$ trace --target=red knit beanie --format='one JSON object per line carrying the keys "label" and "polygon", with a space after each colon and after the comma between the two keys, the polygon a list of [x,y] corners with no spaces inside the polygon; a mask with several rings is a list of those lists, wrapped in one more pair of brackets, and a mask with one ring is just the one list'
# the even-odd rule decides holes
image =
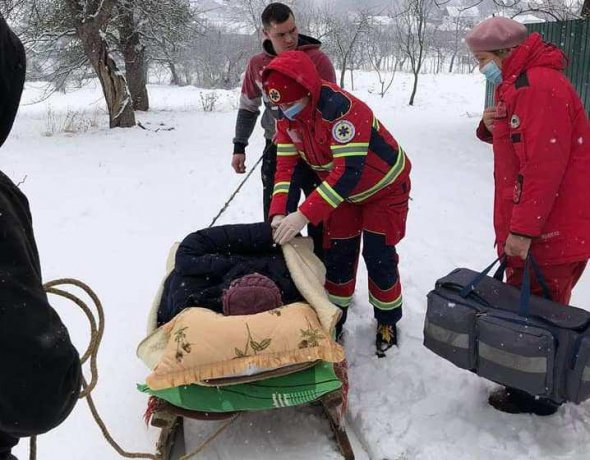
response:
{"label": "red knit beanie", "polygon": [[515,20],[503,17],[492,17],[482,22],[473,28],[467,35],[465,39],[466,42],[472,52],[483,51],[493,51],[512,48],[519,45],[524,42],[528,34],[526,27]]}
{"label": "red knit beanie", "polygon": [[309,91],[302,85],[293,79],[276,70],[271,70],[264,76],[263,87],[268,97],[273,104],[289,104],[297,101],[310,94]]}
{"label": "red knit beanie", "polygon": [[253,273],[234,280],[230,284],[228,288],[222,294],[223,313],[226,315],[243,315],[254,314],[278,308],[282,305],[281,293],[278,287],[272,280],[265,276],[258,273]]}

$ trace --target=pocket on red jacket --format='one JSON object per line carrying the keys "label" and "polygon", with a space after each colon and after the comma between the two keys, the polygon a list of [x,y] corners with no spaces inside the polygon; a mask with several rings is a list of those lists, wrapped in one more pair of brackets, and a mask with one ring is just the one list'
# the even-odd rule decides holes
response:
{"label": "pocket on red jacket", "polygon": [[409,207],[409,199],[411,187],[410,179],[408,178],[399,184],[394,184],[392,192],[388,196],[385,205],[387,216],[384,222],[384,230],[387,245],[395,245],[404,238],[406,231],[406,224]]}

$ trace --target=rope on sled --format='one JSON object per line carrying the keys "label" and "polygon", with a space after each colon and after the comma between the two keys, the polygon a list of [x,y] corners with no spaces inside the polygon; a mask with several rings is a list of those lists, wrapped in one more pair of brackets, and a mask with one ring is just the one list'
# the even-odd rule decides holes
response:
{"label": "rope on sled", "polygon": [[221,434],[239,417],[241,413],[237,413],[229,419],[214,433],[209,437],[196,449],[190,453],[183,456],[178,460],[189,460],[197,455],[206,449],[211,442],[212,442]]}
{"label": "rope on sled", "polygon": [[[79,395],[80,399],[85,398],[92,414],[107,441],[122,457],[129,458],[159,459],[158,455],[147,453],[133,453],[125,451],[112,437],[97,410],[91,395],[98,381],[97,355],[104,331],[104,310],[98,297],[91,288],[84,283],[75,279],[68,278],[52,281],[44,284],[44,289],[48,293],[69,299],[80,307],[89,320],[91,336],[89,346],[80,360],[82,365],[89,361],[91,375],[90,384],[82,375],[82,390]],[[75,295],[56,287],[59,286],[74,286],[80,288],[91,298],[95,306],[98,320],[85,302]],[[30,460],[36,460],[37,448],[36,436],[30,439]]]}
{"label": "rope on sled", "polygon": [[243,186],[250,177],[257,167],[261,162],[263,158],[263,154],[253,166],[249,172],[229,198],[212,221],[208,228],[213,227],[220,216],[225,212],[229,205],[240,191]]}

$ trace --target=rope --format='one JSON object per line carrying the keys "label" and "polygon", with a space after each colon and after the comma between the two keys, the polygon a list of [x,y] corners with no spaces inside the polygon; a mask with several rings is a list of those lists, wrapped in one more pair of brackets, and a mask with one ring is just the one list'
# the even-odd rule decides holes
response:
{"label": "rope", "polygon": [[[82,366],[89,360],[91,376],[90,384],[82,375],[82,390],[79,395],[79,399],[85,398],[92,414],[103,435],[107,441],[123,458],[139,458],[157,460],[161,459],[159,455],[148,453],[135,453],[125,451],[114,439],[99,414],[91,394],[98,382],[97,356],[104,332],[104,310],[99,298],[89,286],[78,280],[70,278],[65,278],[51,281],[43,285],[47,293],[63,297],[77,304],[82,310],[89,321],[90,327],[90,341],[87,349],[80,360]],[[201,452],[236,420],[240,414],[236,414],[223,425],[211,436],[202,443],[200,447],[191,453],[182,457],[181,460],[188,460]],[[253,166],[250,171],[238,186],[212,221],[209,227],[214,226],[217,220],[226,210],[263,159],[262,155]],[[76,286],[84,291],[93,301],[98,315],[98,322],[89,306],[78,297],[56,286]],[[37,454],[37,437],[33,435],[30,439],[30,460],[36,460]]]}
{"label": "rope", "polygon": [[250,171],[235,190],[215,217],[209,226],[209,228],[214,226],[219,217],[225,212],[229,205],[240,191],[243,186],[250,177],[257,167],[261,162],[263,158],[263,154],[253,166]]}
{"label": "rope", "polygon": [[212,442],[232,424],[240,415],[240,412],[234,415],[227,421],[214,433],[201,444],[197,449],[186,455],[182,456],[179,460],[188,460],[194,457],[206,449],[211,442]]}
{"label": "rope", "polygon": [[[98,413],[96,406],[90,394],[97,385],[98,379],[97,357],[104,330],[104,310],[98,297],[91,288],[84,283],[74,279],[68,278],[49,282],[44,285],[44,289],[48,293],[63,297],[70,300],[79,306],[87,317],[90,324],[90,342],[86,351],[80,360],[82,365],[90,361],[91,380],[89,384],[82,375],[82,389],[78,399],[86,398],[90,410],[103,435],[107,441],[123,458],[139,458],[155,460],[160,460],[159,456],[149,453],[134,453],[125,451],[111,436],[104,422]],[[65,285],[76,286],[85,292],[93,301],[97,312],[98,322],[89,306],[77,296],[56,287]],[[37,448],[36,435],[30,438],[30,460],[36,460]]]}

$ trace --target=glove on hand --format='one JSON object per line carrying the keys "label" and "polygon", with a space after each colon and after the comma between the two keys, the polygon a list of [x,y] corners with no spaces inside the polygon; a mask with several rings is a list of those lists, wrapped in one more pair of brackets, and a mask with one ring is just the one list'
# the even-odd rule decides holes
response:
{"label": "glove on hand", "polygon": [[297,211],[288,215],[281,220],[274,231],[273,236],[274,241],[278,244],[283,245],[289,242],[306,226],[309,221],[300,211]]}

